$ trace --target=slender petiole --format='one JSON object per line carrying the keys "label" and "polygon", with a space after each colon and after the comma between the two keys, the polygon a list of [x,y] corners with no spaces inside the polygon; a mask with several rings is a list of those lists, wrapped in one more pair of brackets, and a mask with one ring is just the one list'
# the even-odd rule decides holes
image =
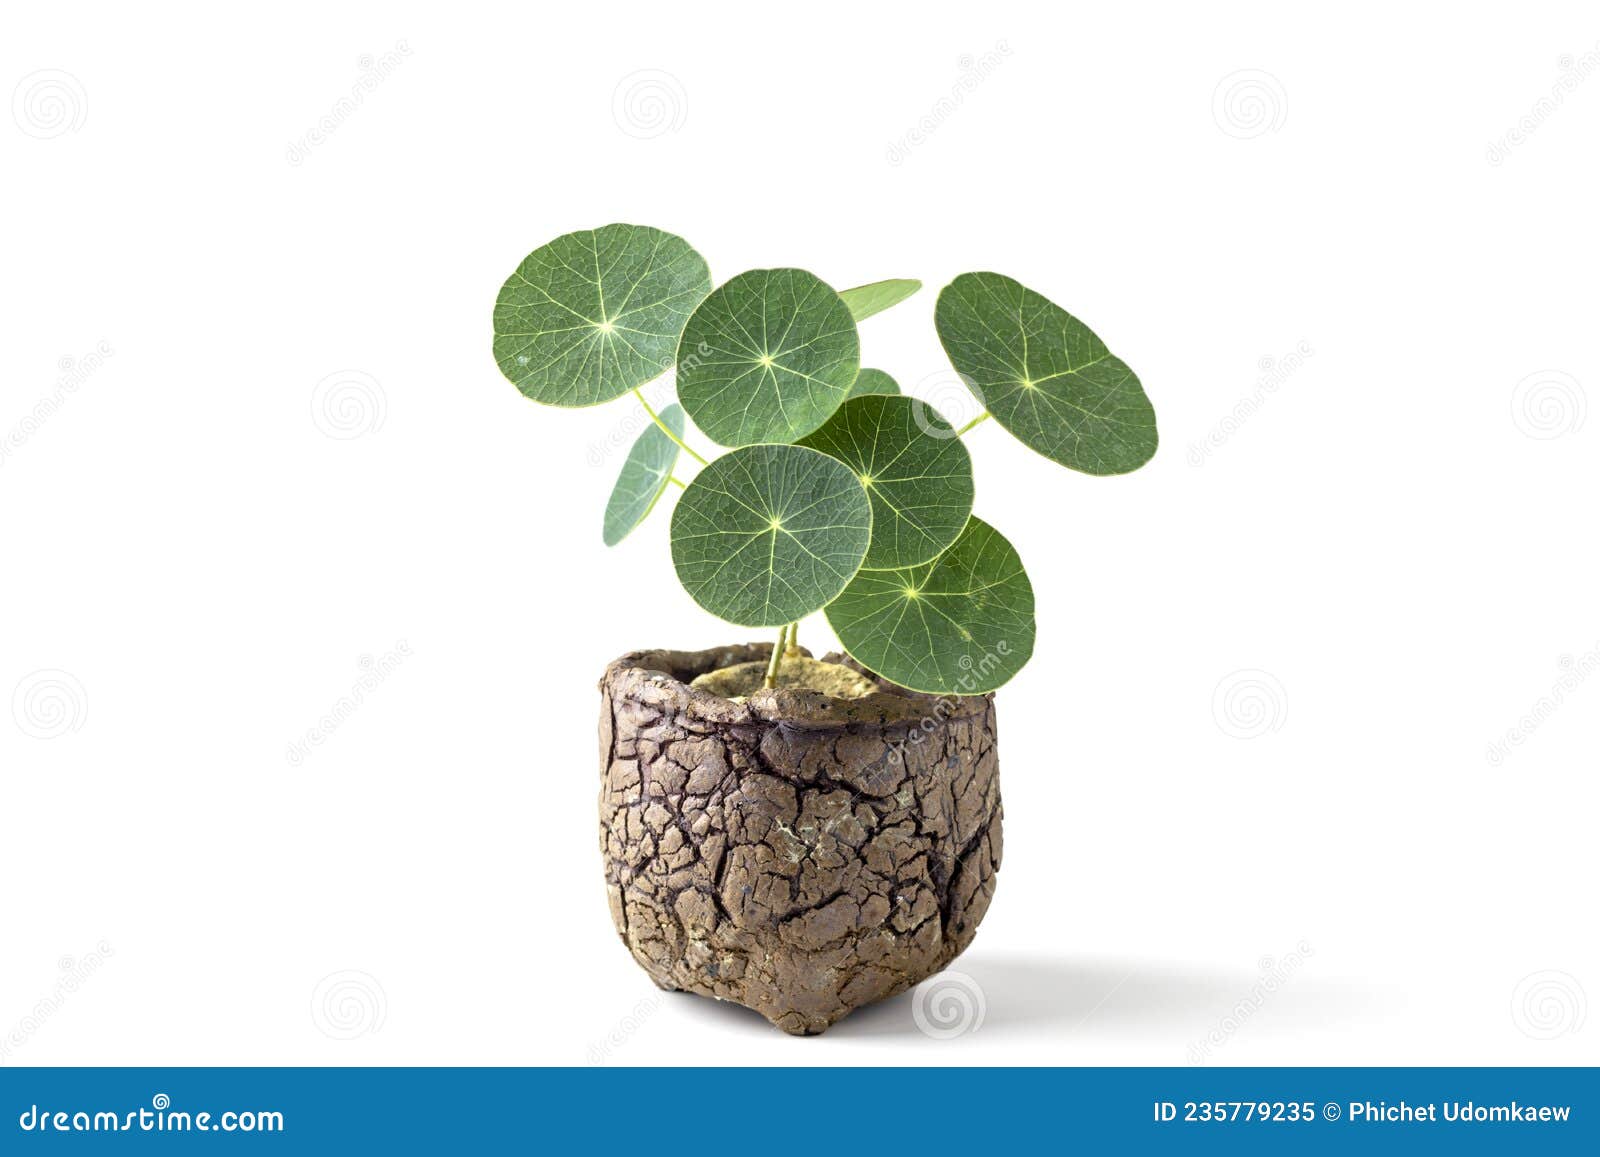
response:
{"label": "slender petiole", "polygon": [[639,388],[635,387],[632,391],[655,424],[675,443],[703,466],[708,465],[708,461],[685,442],[664,423],[648,402]]}
{"label": "slender petiole", "polygon": [[773,688],[776,684],[776,680],[780,665],[786,646],[786,638],[790,629],[790,624],[780,627],[778,638],[772,653],[763,683],[763,688]]}
{"label": "slender petiole", "polygon": [[687,484],[674,475],[669,475],[667,480],[681,488],[686,488]]}
{"label": "slender petiole", "polygon": [[960,437],[984,421],[991,417],[991,414],[986,410],[956,432],[956,437]]}

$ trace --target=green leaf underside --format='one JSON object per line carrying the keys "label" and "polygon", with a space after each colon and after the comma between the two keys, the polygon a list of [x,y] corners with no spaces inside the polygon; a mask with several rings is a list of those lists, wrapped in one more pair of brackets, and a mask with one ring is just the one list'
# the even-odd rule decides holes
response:
{"label": "green leaf underside", "polygon": [[[679,446],[653,421],[638,437],[631,448],[608,500],[604,517],[603,538],[606,546],[615,546],[647,518],[666,487],[679,455]],[[681,439],[684,433],[685,419],[681,407],[674,403],[660,410],[659,418]]]}
{"label": "green leaf underside", "polygon": [[680,344],[677,383],[678,397],[693,421],[708,437],[724,446],[790,442],[820,427],[846,397],[859,371],[859,339],[848,309],[834,291],[814,275],[796,268],[743,272],[712,292],[689,319]]}
{"label": "green leaf underside", "polygon": [[839,295],[849,309],[855,321],[859,322],[891,307],[910,297],[921,289],[922,281],[913,279],[890,279],[840,291]]}
{"label": "green leaf underside", "polygon": [[964,530],[973,506],[974,486],[971,456],[948,423],[926,404],[910,397],[866,396],[847,400],[827,423],[799,443],[823,452],[849,466],[865,487],[872,504],[872,538],[863,566],[877,569],[906,567],[928,561],[950,546]]}
{"label": "green leaf underside", "polygon": [[706,261],[680,237],[649,227],[614,224],[567,234],[532,252],[502,286],[494,311],[494,355],[502,373],[530,398],[551,405],[578,407],[606,402],[650,381],[670,367],[686,320],[712,287]]}
{"label": "green leaf underside", "polygon": [[862,368],[859,373],[846,399],[870,395],[900,395],[901,390],[897,382],[886,372],[878,369]]}
{"label": "green leaf underside", "polygon": [[1153,457],[1158,440],[1154,410],[1132,370],[1106,348],[1090,329],[1060,307],[1008,277],[988,272],[962,274],[940,292],[936,307],[936,327],[952,366],[968,380],[991,415],[1022,442],[1060,464],[1093,475],[1121,474],[1137,468]]}
{"label": "green leaf underside", "polygon": [[755,445],[729,452],[705,467],[676,502],[671,525],[673,563],[686,590],[702,608],[732,623],[755,627],[781,626],[823,607],[845,588],[866,554],[871,534],[871,504],[851,469],[816,450],[791,445]]}
{"label": "green leaf underside", "polygon": [[925,565],[894,571],[862,570],[839,597],[826,608],[827,619],[851,656],[869,669],[905,687],[926,693],[972,695],[995,689],[1015,675],[1031,656],[1035,635],[1033,591],[1017,553],[1007,540],[976,516],[946,552]]}

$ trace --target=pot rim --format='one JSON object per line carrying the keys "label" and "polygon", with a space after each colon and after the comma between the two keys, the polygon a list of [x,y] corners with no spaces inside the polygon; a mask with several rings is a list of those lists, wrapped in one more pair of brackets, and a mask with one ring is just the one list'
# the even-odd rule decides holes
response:
{"label": "pot rim", "polygon": [[[880,726],[919,723],[930,718],[942,722],[970,717],[989,710],[994,692],[975,696],[937,695],[907,690],[873,674],[849,657],[835,653],[824,654],[822,661],[840,663],[866,675],[880,689],[858,699],[839,699],[814,690],[795,688],[761,689],[740,704],[689,684],[697,675],[726,666],[770,659],[774,643],[756,642],[695,651],[648,649],[626,653],[608,665],[600,684],[601,690],[654,707],[679,711],[713,724],[778,724],[809,729],[841,728],[862,724]],[[802,646],[798,651],[810,658],[812,652]]]}

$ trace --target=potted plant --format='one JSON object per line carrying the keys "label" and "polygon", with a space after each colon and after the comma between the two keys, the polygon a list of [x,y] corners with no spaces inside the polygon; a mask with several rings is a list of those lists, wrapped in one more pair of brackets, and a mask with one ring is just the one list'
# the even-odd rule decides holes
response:
{"label": "potted plant", "polygon": [[[736,626],[776,630],[776,640],[698,652],[639,650],[611,662],[602,679],[600,835],[612,915],[623,942],[658,985],[746,1004],[789,1033],[817,1034],[854,1008],[901,992],[942,968],[969,944],[992,896],[1002,848],[993,693],[1029,660],[1035,641],[1033,591],[1015,548],[974,510],[973,465],[962,435],[988,417],[1052,461],[1091,475],[1123,474],[1147,462],[1158,446],[1154,412],[1135,374],[1074,316],[1010,278],[987,272],[961,274],[938,294],[934,321],[948,358],[985,409],[959,430],[881,371],[862,367],[858,323],[917,292],[920,282],[895,279],[838,292],[804,269],[749,270],[714,288],[705,260],[682,238],[653,228],[618,224],[566,234],[531,252],[502,286],[494,310],[494,354],[502,373],[533,401],[581,408],[632,394],[653,421],[630,450],[604,513],[603,540],[616,545],[672,491],[671,560],[686,591],[702,608]],[[797,641],[799,622],[822,611],[845,651],[815,660]],[[673,368],[678,402],[654,410],[640,388]],[[725,451],[710,459],[693,447],[692,426]],[[688,481],[675,474],[685,455],[699,469]]]}

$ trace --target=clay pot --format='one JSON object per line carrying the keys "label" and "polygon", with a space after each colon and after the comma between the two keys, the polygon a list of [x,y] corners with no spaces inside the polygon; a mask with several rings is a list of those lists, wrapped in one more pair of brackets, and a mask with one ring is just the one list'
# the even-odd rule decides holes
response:
{"label": "clay pot", "polygon": [[761,690],[739,703],[687,685],[700,673],[771,656],[770,643],[699,652],[633,652],[610,664],[602,680],[600,841],[612,914],[623,943],[658,986],[739,1002],[791,1034],[818,1034],[855,1008],[895,995],[944,968],[970,943],[993,895],[1002,846],[993,696],[939,697],[909,692],[877,679],[875,693],[846,701],[798,689]]}

